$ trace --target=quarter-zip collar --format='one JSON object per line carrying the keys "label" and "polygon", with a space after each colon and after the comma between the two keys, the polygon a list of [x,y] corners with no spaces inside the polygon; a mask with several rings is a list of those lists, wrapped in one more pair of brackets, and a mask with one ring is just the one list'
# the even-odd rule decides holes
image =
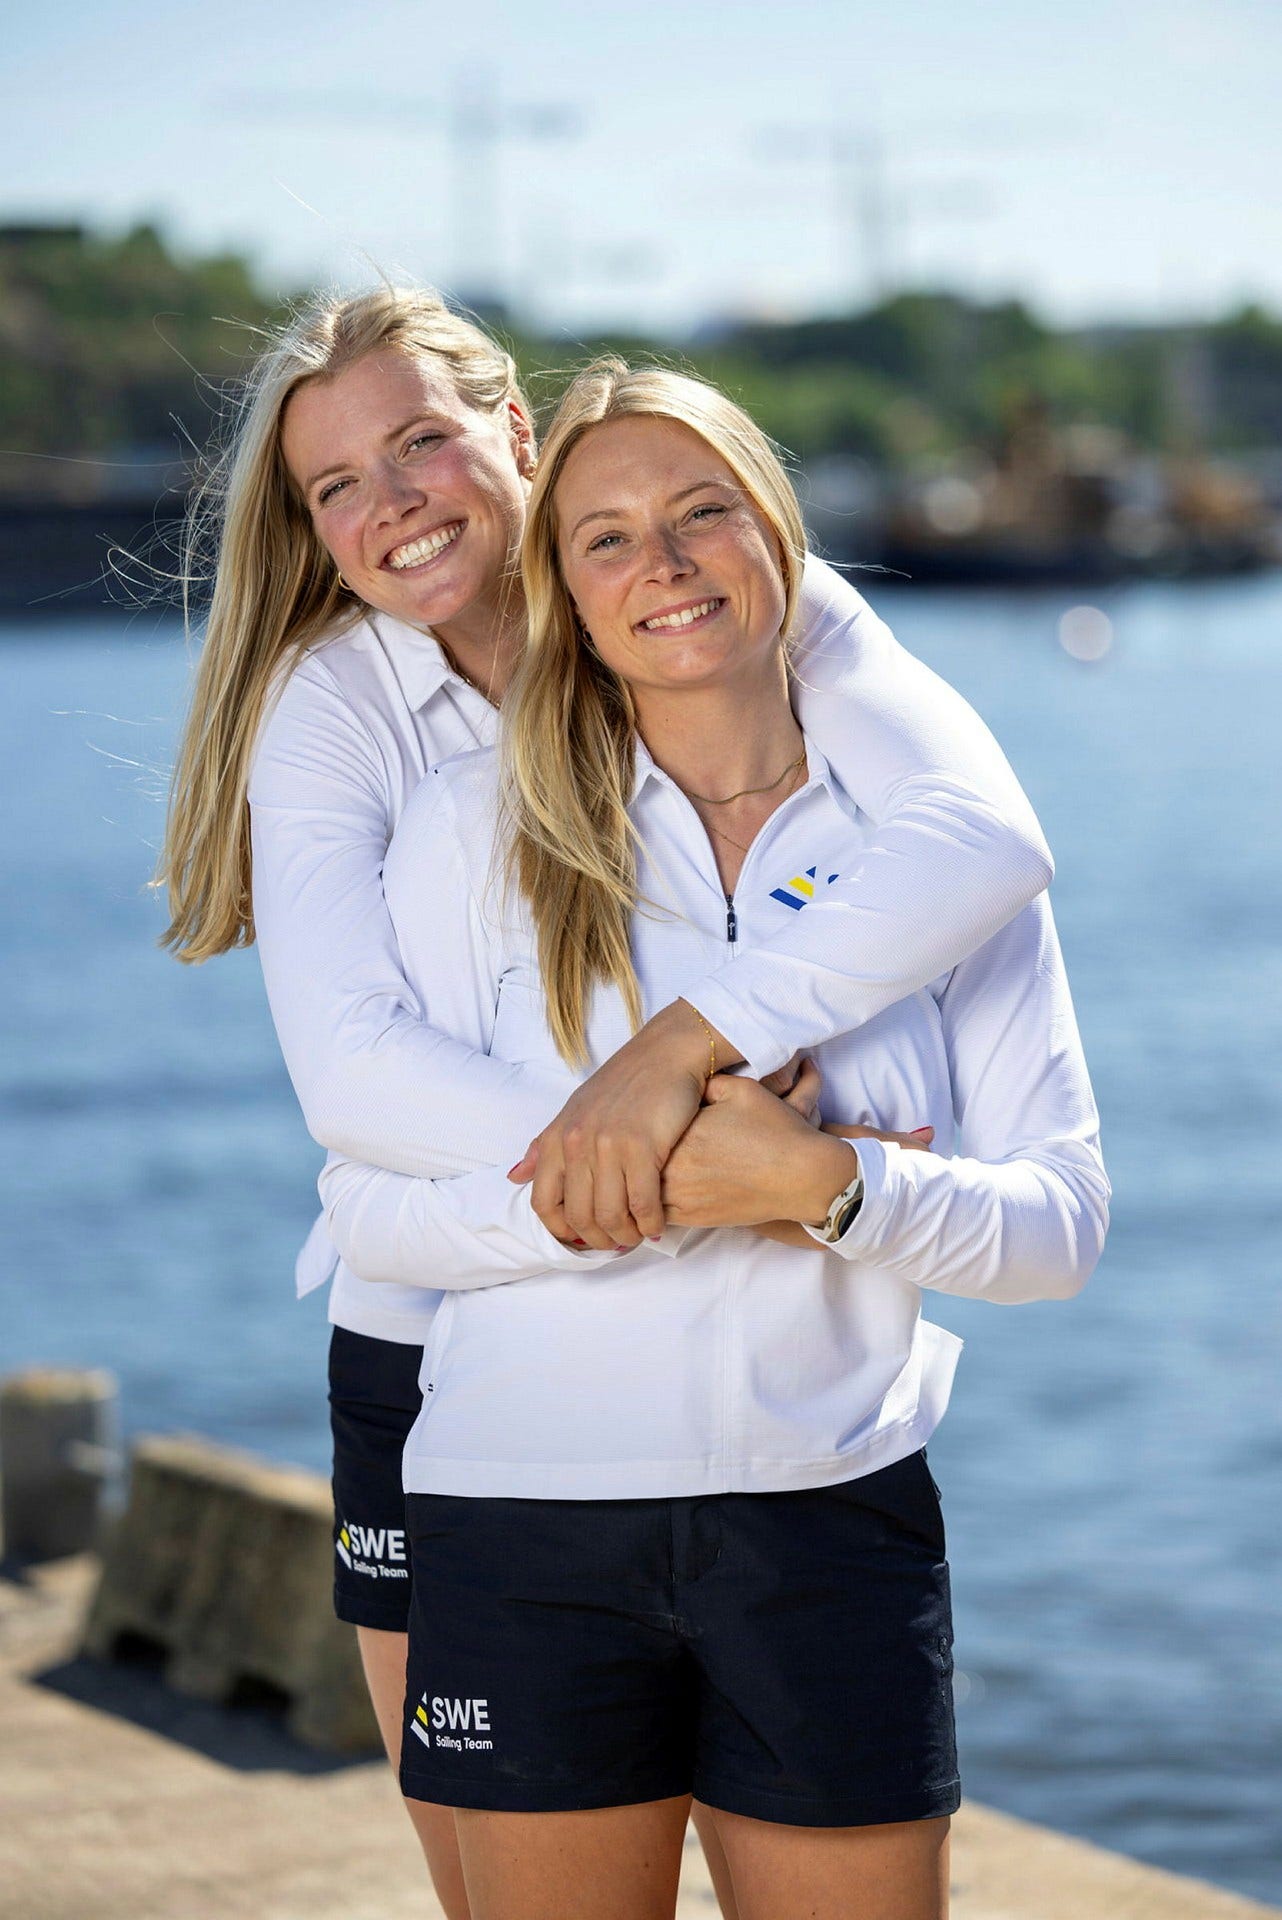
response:
{"label": "quarter-zip collar", "polygon": [[[638,734],[635,745],[634,774],[631,804],[636,804],[646,786],[653,782],[665,786],[692,806],[688,796],[675,780],[657,764],[643,740]],[[793,792],[776,812],[816,788],[823,788],[833,795],[842,792],[827,759],[809,738],[804,738],[807,777],[804,785]]]}
{"label": "quarter-zip collar", "polygon": [[451,666],[439,641],[430,629],[420,629],[372,608],[364,617],[390,661],[409,710],[417,713],[449,681],[461,686],[466,684]]}

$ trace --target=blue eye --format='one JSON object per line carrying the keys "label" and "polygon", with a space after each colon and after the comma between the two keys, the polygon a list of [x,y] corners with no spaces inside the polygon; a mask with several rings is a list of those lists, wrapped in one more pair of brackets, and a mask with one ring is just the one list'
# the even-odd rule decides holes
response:
{"label": "blue eye", "polygon": [[436,444],[442,442],[446,436],[441,432],[434,430],[430,430],[415,436],[409,443],[409,451],[430,444]]}
{"label": "blue eye", "polygon": [[727,509],[722,503],[706,503],[693,508],[689,518],[694,519],[699,519],[705,516],[718,517],[726,513]]}
{"label": "blue eye", "polygon": [[605,534],[592,541],[587,549],[589,553],[608,550],[612,544],[620,541],[622,536],[615,534]]}
{"label": "blue eye", "polygon": [[317,496],[317,503],[320,507],[325,505],[344,487],[350,483],[344,480],[336,480],[326,485]]}

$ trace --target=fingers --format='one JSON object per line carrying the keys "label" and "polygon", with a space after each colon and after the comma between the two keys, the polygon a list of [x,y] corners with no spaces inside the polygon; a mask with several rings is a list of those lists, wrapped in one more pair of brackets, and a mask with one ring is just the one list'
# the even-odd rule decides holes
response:
{"label": "fingers", "polygon": [[639,1237],[656,1241],[662,1234],[666,1224],[661,1187],[661,1169],[653,1162],[635,1158],[624,1169],[629,1223]]}
{"label": "fingers", "polygon": [[538,1163],[539,1142],[536,1138],[527,1148],[523,1156],[509,1169],[506,1177],[515,1184],[526,1184],[532,1179]]}
{"label": "fingers", "polygon": [[816,1063],[809,1059],[804,1059],[792,1088],[785,1097],[785,1103],[809,1121],[816,1116],[822,1088],[822,1077]]}
{"label": "fingers", "polygon": [[898,1145],[908,1150],[929,1151],[936,1135],[933,1126],[925,1126],[910,1132],[901,1132],[860,1124],[845,1124],[833,1122],[824,1124],[822,1131],[847,1139],[871,1138]]}
{"label": "fingers", "polygon": [[546,1229],[556,1238],[563,1241],[575,1240],[578,1236],[570,1227],[564,1211],[564,1162],[559,1143],[554,1137],[540,1135],[534,1144],[537,1151],[537,1162],[534,1168],[531,1201],[533,1210]]}
{"label": "fingers", "polygon": [[[597,1219],[595,1170],[587,1157],[570,1149],[565,1165],[563,1214],[568,1227],[568,1237],[597,1250],[607,1250],[618,1244]],[[571,1145],[573,1132],[567,1136],[567,1147]]]}
{"label": "fingers", "polygon": [[638,1244],[642,1236],[634,1219],[629,1197],[629,1187],[624,1166],[614,1159],[598,1160],[592,1171],[592,1204],[594,1225],[605,1236],[605,1243],[619,1251],[630,1250]]}

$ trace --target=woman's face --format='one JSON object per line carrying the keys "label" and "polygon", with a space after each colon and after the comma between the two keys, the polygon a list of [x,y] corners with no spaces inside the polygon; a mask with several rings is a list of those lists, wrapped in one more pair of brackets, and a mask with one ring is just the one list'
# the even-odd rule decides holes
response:
{"label": "woman's face", "polygon": [[331,379],[312,379],[294,391],[284,410],[280,440],[285,464],[304,495],[316,533],[353,592],[372,606],[416,626],[447,630],[472,616],[491,621],[523,528],[532,441],[527,421],[515,406],[487,415],[463,398],[438,363],[386,348],[368,355]]}
{"label": "woman's face", "polygon": [[750,690],[780,667],[780,634],[786,603],[777,539],[766,520],[716,452],[692,429],[663,417],[633,416],[590,428],[569,455],[555,487],[558,548],[565,581],[582,621],[603,660],[640,695],[739,682]]}

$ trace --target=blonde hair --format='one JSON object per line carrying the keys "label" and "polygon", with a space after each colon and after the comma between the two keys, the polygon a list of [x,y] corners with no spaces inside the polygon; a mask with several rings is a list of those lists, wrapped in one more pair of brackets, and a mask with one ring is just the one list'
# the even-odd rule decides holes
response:
{"label": "blonde hair", "polygon": [[504,795],[508,824],[507,875],[528,903],[535,927],[550,1029],[561,1056],[574,1066],[587,1063],[586,1030],[592,987],[601,982],[621,992],[634,1030],[641,1024],[640,994],[630,948],[630,924],[637,902],[635,834],[628,813],[634,770],[635,713],[629,688],[585,641],[562,573],[557,544],[556,487],[570,453],[593,427],[630,415],[669,419],[693,430],[718,454],[768,523],[778,543],[786,600],[783,635],[790,631],[802,577],[806,540],[796,494],[774,447],[741,407],[701,379],[656,366],[633,369],[618,358],[603,358],[581,372],[566,391],[543,446],[528,509],[522,559],[528,618],[527,648],[504,703]]}
{"label": "blonde hair", "polygon": [[184,539],[184,610],[199,589],[203,555],[212,550],[214,585],[192,697],[172,781],[167,830],[155,882],[167,886],[171,921],[161,941],[183,961],[196,962],[253,941],[249,815],[246,792],[251,755],[269,694],[284,665],[292,666],[319,636],[359,617],[360,602],[344,588],[311,523],[306,505],[283,460],[279,436],[286,403],[302,384],[334,377],[372,352],[388,348],[441,361],[461,397],[480,411],[495,412],[513,401],[528,413],[511,357],[475,325],[449,310],[435,292],[387,287],[352,298],[319,297],[282,327],[259,354],[235,405],[230,433],[215,454],[193,502]]}

